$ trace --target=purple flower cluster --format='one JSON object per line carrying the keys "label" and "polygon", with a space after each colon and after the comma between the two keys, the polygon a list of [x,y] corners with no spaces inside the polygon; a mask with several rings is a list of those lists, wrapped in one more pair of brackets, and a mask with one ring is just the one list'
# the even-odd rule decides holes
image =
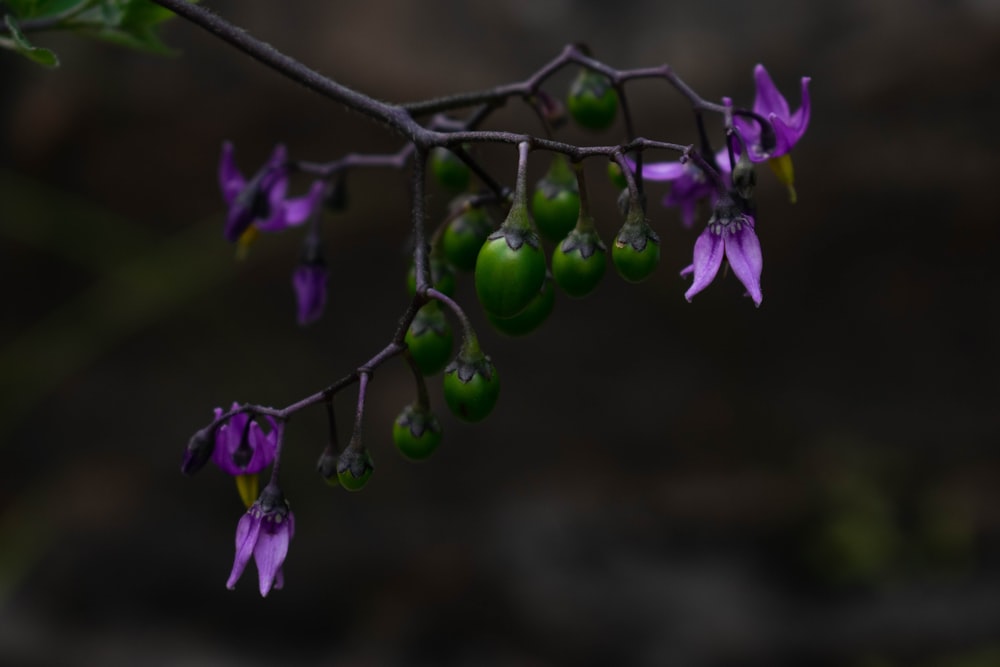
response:
{"label": "purple flower cluster", "polygon": [[[755,230],[755,219],[739,195],[725,192],[732,178],[729,150],[724,150],[713,157],[719,171],[711,177],[690,160],[647,164],[642,167],[642,178],[654,181],[669,181],[672,188],[664,200],[664,206],[679,208],[684,226],[692,226],[698,204],[706,199],[713,208],[713,213],[705,229],[695,242],[693,263],[680,272],[684,276],[693,274],[693,283],[684,295],[689,300],[711,283],[725,259],[756,305],[760,305],[762,298],[760,283],[762,260],[760,245]],[[774,132],[775,146],[767,151],[762,140],[765,130],[756,119],[735,115],[733,119],[735,138],[733,142],[735,157],[754,162],[768,161],[781,181],[788,186],[793,200],[792,173],[789,151],[804,135],[810,119],[809,77],[801,78],[802,105],[792,114],[787,102],[778,90],[763,65],[757,65],[754,71],[756,90],[753,112],[769,123]]]}
{"label": "purple flower cluster", "polygon": [[[258,232],[277,232],[300,225],[318,214],[325,192],[325,184],[321,181],[314,182],[307,194],[297,198],[287,198],[289,171],[286,147],[277,145],[268,161],[248,181],[235,165],[233,145],[227,141],[223,146],[219,167],[219,182],[228,211],[224,231],[226,240],[247,246]],[[313,258],[299,264],[293,272],[292,281],[297,303],[297,321],[303,326],[319,319],[325,307],[327,292],[327,269],[316,251]],[[306,242],[316,245],[315,238]]]}

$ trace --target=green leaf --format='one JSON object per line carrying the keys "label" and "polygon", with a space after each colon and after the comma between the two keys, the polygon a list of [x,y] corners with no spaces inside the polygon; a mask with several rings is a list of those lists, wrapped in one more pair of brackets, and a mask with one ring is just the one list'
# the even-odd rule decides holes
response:
{"label": "green leaf", "polygon": [[174,13],[148,0],[99,0],[99,6],[80,14],[81,23],[86,23],[91,35],[96,38],[130,48],[166,55],[174,55],[175,51],[171,49],[162,42],[156,31],[158,25],[173,17]]}
{"label": "green leaf", "polygon": [[48,49],[33,46],[22,33],[14,19],[9,15],[5,15],[4,20],[13,40],[1,42],[5,46],[9,44],[14,51],[21,54],[35,62],[49,68],[54,68],[59,66],[59,60],[55,53]]}
{"label": "green leaf", "polygon": [[18,19],[39,18],[51,17],[67,13],[85,4],[89,4],[93,0],[4,0],[4,3]]}

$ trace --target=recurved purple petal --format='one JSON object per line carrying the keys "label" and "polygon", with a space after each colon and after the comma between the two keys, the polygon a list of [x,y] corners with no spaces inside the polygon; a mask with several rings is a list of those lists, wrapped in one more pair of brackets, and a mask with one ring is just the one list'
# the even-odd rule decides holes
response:
{"label": "recurved purple petal", "polygon": [[288,226],[294,226],[306,221],[321,204],[326,185],[321,181],[315,181],[310,188],[309,192],[305,196],[297,198],[289,199],[284,202],[284,216]]}
{"label": "recurved purple petal", "polygon": [[259,575],[259,588],[262,596],[266,596],[274,584],[277,574],[286,558],[290,539],[290,526],[288,522],[289,513],[285,516],[277,514],[265,518],[253,552]]}
{"label": "recurved purple petal", "polygon": [[277,442],[279,438],[279,424],[272,416],[266,416],[271,426],[271,431],[266,434],[256,422],[250,426],[249,443],[254,451],[245,471],[246,474],[258,473],[271,464],[275,457]]}
{"label": "recurved purple petal", "polygon": [[261,520],[258,514],[254,514],[257,510],[255,505],[241,517],[237,527],[235,544],[236,550],[233,568],[225,586],[232,590],[242,574],[250,558],[254,553],[256,544],[259,538],[261,525]]}
{"label": "recurved purple petal", "polygon": [[234,156],[234,148],[231,142],[224,142],[220,160],[218,177],[225,204],[230,205],[239,193],[244,189],[246,182],[243,176],[235,165]]}
{"label": "recurved purple petal", "polygon": [[[643,178],[652,181],[667,181],[674,180],[681,177],[684,173],[684,169],[685,165],[680,162],[674,161],[675,162],[644,163],[642,169]],[[634,169],[635,167],[634,163],[630,162],[630,166]]]}
{"label": "recurved purple petal", "polygon": [[724,244],[720,235],[712,232],[707,226],[695,242],[692,268],[694,276],[692,285],[685,293],[685,298],[690,302],[693,296],[702,290],[711,283],[720,268],[724,252]]}
{"label": "recurved purple petal", "polygon": [[[232,417],[216,430],[216,445],[212,459],[217,466],[226,473],[232,475],[245,474],[246,470],[235,462],[233,457],[239,448],[249,417],[246,413],[240,413]],[[233,409],[237,408],[239,404],[233,403]]]}
{"label": "recurved purple petal", "polygon": [[756,87],[756,93],[753,110],[757,113],[766,118],[773,112],[780,117],[786,119],[791,115],[787,102],[778,90],[769,74],[762,64],[757,64],[754,71]]}
{"label": "recurved purple petal", "polygon": [[730,267],[738,279],[743,283],[756,306],[760,306],[762,299],[760,284],[760,278],[762,270],[762,255],[759,240],[754,231],[752,223],[741,225],[740,231],[735,231],[725,236],[725,254]]}

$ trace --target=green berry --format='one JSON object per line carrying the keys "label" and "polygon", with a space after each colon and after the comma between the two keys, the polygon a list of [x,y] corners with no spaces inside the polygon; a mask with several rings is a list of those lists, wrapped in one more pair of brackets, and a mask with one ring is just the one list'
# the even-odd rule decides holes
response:
{"label": "green berry", "polygon": [[558,241],[564,238],[574,227],[579,214],[580,198],[575,188],[545,188],[539,187],[534,193],[532,200],[532,213],[539,231],[542,236],[551,241]]}
{"label": "green berry", "polygon": [[463,420],[470,422],[482,421],[493,409],[499,396],[500,384],[496,370],[489,358],[479,352],[478,357],[467,357],[463,352],[446,369],[444,377],[444,395],[446,403],[453,414]]}
{"label": "green berry", "polygon": [[563,155],[556,154],[546,174],[537,184],[531,201],[533,217],[538,230],[542,236],[551,241],[558,241],[564,238],[575,225],[579,215],[580,201],[577,179]]}
{"label": "green berry", "polygon": [[[445,261],[436,255],[431,255],[429,259],[431,281],[433,288],[449,296],[453,296],[456,285],[456,280],[455,273],[451,266]],[[412,297],[416,292],[416,273],[415,264],[411,262],[406,278],[408,294]]]}
{"label": "green berry", "polygon": [[553,310],[555,299],[555,292],[554,283],[550,276],[547,276],[540,291],[522,311],[509,318],[499,318],[487,312],[487,316],[494,328],[500,332],[509,336],[520,336],[528,334],[538,328],[548,317]]}
{"label": "green berry", "polygon": [[493,229],[493,224],[484,208],[480,207],[474,207],[464,212],[449,223],[442,237],[442,251],[448,262],[457,268],[466,271],[474,271],[478,255],[480,250]]}
{"label": "green berry", "polygon": [[605,273],[607,262],[606,247],[594,231],[584,231],[574,230],[554,250],[552,260],[552,271],[555,281],[569,295],[575,297],[584,297],[595,289]]}
{"label": "green berry", "polygon": [[504,225],[490,236],[479,252],[475,269],[475,285],[477,294],[484,309],[489,313],[498,317],[512,317],[526,307],[539,291],[545,278],[546,264],[537,234],[533,229]]}
{"label": "green berry", "polygon": [[626,222],[617,235],[612,251],[612,259],[620,275],[629,282],[641,282],[650,276],[657,265],[660,257],[659,236],[644,222],[634,223]]}
{"label": "green berry", "polygon": [[370,454],[367,449],[358,445],[354,439],[340,455],[337,466],[337,475],[339,483],[347,491],[357,491],[363,488],[371,478],[374,468],[374,464]]}
{"label": "green berry", "polygon": [[618,96],[608,79],[602,75],[583,68],[571,84],[567,103],[570,114],[577,123],[585,128],[593,130],[603,130],[609,128],[615,120],[618,104]]}
{"label": "green berry", "polygon": [[419,310],[407,331],[404,340],[420,372],[426,376],[438,373],[446,366],[452,355],[453,335],[451,327],[437,301],[431,301]]}
{"label": "green berry", "polygon": [[469,167],[451,151],[442,147],[433,148],[430,159],[431,170],[439,184],[452,191],[462,191],[468,188],[471,174]]}
{"label": "green berry", "polygon": [[620,190],[627,188],[627,180],[620,167],[615,161],[609,161],[607,169],[607,174],[612,183]]}
{"label": "green berry", "polygon": [[427,409],[415,404],[407,405],[394,422],[393,429],[393,439],[400,452],[408,459],[414,461],[424,460],[430,456],[440,443],[442,438],[442,429],[436,417]]}

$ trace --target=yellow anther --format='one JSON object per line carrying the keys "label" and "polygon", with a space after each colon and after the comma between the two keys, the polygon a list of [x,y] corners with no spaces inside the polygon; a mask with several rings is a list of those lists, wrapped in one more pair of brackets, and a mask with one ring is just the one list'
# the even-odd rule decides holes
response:
{"label": "yellow anther", "polygon": [[240,236],[237,241],[236,258],[239,260],[244,260],[248,255],[250,246],[255,242],[259,235],[257,228],[251,224]]}
{"label": "yellow anther", "polygon": [[797,200],[797,195],[794,186],[794,170],[792,160],[790,154],[786,154],[776,158],[769,159],[768,163],[778,180],[787,187],[789,194],[790,202],[794,204]]}
{"label": "yellow anther", "polygon": [[254,474],[238,475],[235,477],[237,489],[242,500],[248,509],[253,504],[259,495],[259,475],[255,473]]}

